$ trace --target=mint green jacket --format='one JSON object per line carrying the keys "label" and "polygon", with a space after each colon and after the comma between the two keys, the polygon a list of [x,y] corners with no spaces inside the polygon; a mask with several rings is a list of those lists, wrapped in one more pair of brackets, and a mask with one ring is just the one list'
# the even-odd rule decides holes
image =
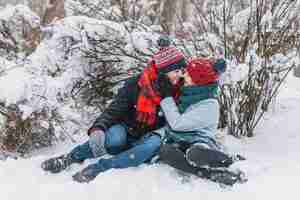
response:
{"label": "mint green jacket", "polygon": [[203,93],[203,86],[201,87],[194,87],[184,88],[183,92],[183,96],[180,97],[179,105],[177,106],[173,98],[172,97],[168,97],[162,100],[160,104],[166,119],[168,123],[168,126],[166,130],[165,137],[171,139],[175,142],[183,141],[189,143],[203,142],[214,148],[218,148],[215,138],[216,135],[219,117],[219,104],[216,98],[217,94],[216,90],[204,90],[209,92]]}

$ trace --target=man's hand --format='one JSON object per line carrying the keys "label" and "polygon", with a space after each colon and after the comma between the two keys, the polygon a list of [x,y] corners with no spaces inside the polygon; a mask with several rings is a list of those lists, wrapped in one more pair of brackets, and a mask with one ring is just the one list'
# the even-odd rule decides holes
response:
{"label": "man's hand", "polygon": [[103,132],[100,128],[90,127],[92,128],[89,128],[87,132],[88,136],[89,136],[98,131],[102,131]]}
{"label": "man's hand", "polygon": [[97,157],[99,157],[105,154],[106,153],[105,146],[105,132],[100,129],[96,129],[92,131],[91,130],[89,137],[89,144],[94,156]]}
{"label": "man's hand", "polygon": [[100,129],[94,129],[90,131],[90,137],[92,137],[94,135],[106,134],[104,133],[105,132]]}
{"label": "man's hand", "polygon": [[160,95],[161,98],[171,97],[172,96],[172,92],[173,88],[172,84],[169,79],[165,74],[160,74],[158,77],[158,91]]}

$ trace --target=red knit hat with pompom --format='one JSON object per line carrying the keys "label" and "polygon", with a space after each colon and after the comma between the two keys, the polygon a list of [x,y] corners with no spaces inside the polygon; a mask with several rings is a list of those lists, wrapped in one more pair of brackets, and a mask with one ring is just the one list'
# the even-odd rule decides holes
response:
{"label": "red knit hat with pompom", "polygon": [[213,66],[214,64],[211,60],[207,59],[194,59],[189,61],[187,66],[186,69],[186,70],[190,76],[194,84],[199,85],[205,85],[214,83],[218,81],[219,77],[218,73],[216,71]]}

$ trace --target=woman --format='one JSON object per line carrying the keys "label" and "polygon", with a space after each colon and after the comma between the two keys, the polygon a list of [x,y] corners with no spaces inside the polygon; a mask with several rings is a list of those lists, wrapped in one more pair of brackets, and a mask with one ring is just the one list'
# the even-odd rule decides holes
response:
{"label": "woman", "polygon": [[[160,104],[169,125],[165,134],[165,144],[161,147],[160,156],[162,162],[166,163],[178,169],[194,174],[198,174],[200,170],[205,173],[203,177],[211,178],[211,171],[207,170],[208,168],[227,167],[233,163],[233,159],[229,156],[221,151],[219,146],[216,141],[215,136],[219,118],[218,89],[218,81],[220,73],[225,71],[226,65],[224,60],[218,60],[214,63],[206,59],[197,59],[189,61],[183,76],[184,80],[184,85],[181,89],[181,94],[177,103],[171,95],[170,90],[171,85],[165,76],[160,76],[159,81],[159,89],[163,99]],[[227,184],[231,184],[231,176],[229,182],[227,183],[228,180],[215,180]]]}

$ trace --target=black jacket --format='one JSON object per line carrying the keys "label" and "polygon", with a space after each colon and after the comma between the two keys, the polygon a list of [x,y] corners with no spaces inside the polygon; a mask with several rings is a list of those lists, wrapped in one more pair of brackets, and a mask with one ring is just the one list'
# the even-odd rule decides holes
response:
{"label": "black jacket", "polygon": [[96,128],[103,130],[104,132],[112,126],[116,124],[123,123],[127,125],[129,134],[136,137],[141,137],[146,133],[160,128],[164,126],[165,122],[164,117],[157,116],[157,123],[152,127],[142,127],[138,126],[140,125],[136,120],[136,107],[137,101],[139,94],[140,89],[138,85],[138,77],[134,77],[126,80],[126,81],[123,87],[119,89],[117,94],[113,101],[110,104],[101,115],[97,118],[88,132],[90,132],[91,129]]}

